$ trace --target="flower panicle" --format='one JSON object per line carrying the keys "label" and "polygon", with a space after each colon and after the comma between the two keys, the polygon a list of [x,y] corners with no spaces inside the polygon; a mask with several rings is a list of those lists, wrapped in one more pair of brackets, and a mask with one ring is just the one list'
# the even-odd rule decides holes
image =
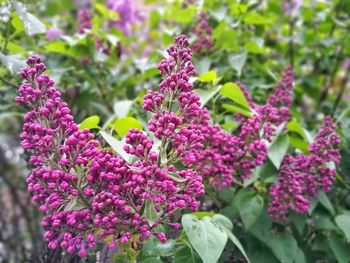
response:
{"label": "flower panicle", "polygon": [[308,211],[310,207],[310,197],[317,198],[319,191],[327,192],[331,190],[331,186],[335,181],[336,170],[330,166],[330,162],[339,163],[340,159],[339,150],[335,148],[340,144],[340,137],[335,132],[336,126],[333,122],[331,117],[326,116],[317,134],[314,142],[309,145],[309,155],[299,154],[295,156],[287,155],[284,159],[281,166],[279,178],[277,183],[271,186],[270,193],[272,200],[269,205],[268,212],[275,220],[280,219],[287,221],[289,209],[298,213],[304,213]]}

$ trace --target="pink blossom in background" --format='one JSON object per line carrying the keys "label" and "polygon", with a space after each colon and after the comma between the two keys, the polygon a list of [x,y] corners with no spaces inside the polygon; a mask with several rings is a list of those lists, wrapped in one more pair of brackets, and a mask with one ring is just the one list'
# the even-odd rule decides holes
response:
{"label": "pink blossom in background", "polygon": [[196,40],[192,47],[194,52],[199,53],[203,52],[207,52],[211,49],[213,45],[212,36],[212,29],[210,25],[209,24],[209,19],[208,14],[202,11],[199,15],[199,19],[196,22],[196,28],[194,29],[194,33],[197,39]]}
{"label": "pink blossom in background", "polygon": [[110,9],[118,13],[120,17],[119,20],[115,21],[110,21],[109,24],[112,27],[116,27],[120,29],[126,36],[130,36],[131,35],[132,27],[133,25],[138,23],[144,20],[144,18],[141,14],[139,10],[137,8],[135,1],[131,0],[107,0],[106,2],[106,6]]}
{"label": "pink blossom in background", "polygon": [[65,33],[59,28],[57,27],[51,27],[53,28],[49,28],[46,32],[46,39],[52,41],[50,40],[55,40],[59,38]]}

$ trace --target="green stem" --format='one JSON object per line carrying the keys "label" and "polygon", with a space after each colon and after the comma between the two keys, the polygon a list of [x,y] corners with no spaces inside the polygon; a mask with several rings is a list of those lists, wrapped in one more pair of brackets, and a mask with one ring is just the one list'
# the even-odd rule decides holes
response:
{"label": "green stem", "polygon": [[17,89],[18,87],[19,86],[13,83],[8,80],[7,80],[2,77],[0,77],[0,80],[9,86]]}
{"label": "green stem", "polygon": [[290,18],[289,29],[289,52],[290,64],[294,69],[294,40],[293,38],[294,34],[295,22],[294,18]]}
{"label": "green stem", "polygon": [[3,53],[5,54],[8,52],[6,52],[9,39],[8,35],[10,27],[11,17],[10,17],[6,25],[5,34],[5,40],[3,48]]}
{"label": "green stem", "polygon": [[333,106],[333,111],[332,109],[333,115],[334,115],[341,100],[344,94],[347,84],[349,77],[348,73],[349,69],[347,68],[345,73],[345,77],[343,78],[341,82],[341,86],[336,98],[336,99]]}

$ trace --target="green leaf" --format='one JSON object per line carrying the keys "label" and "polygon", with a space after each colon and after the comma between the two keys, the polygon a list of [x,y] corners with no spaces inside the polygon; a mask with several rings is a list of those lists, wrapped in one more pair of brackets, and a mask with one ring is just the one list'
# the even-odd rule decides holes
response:
{"label": "green leaf", "polygon": [[290,145],[295,148],[300,150],[301,151],[305,154],[308,154],[308,144],[304,139],[299,136],[296,136],[291,134],[290,137]]}
{"label": "green leaf", "polygon": [[247,51],[251,53],[258,54],[259,54],[263,53],[263,49],[254,41],[249,41],[251,42],[247,42],[244,46]]}
{"label": "green leaf", "polygon": [[83,120],[79,126],[79,129],[82,130],[86,128],[89,129],[89,130],[98,128],[98,125],[100,121],[100,118],[98,116],[94,115],[95,116],[91,116]]}
{"label": "green leaf", "polygon": [[218,196],[220,200],[224,201],[226,204],[230,204],[232,201],[235,195],[235,189],[232,187],[228,187],[230,188],[225,188],[218,192]]}
{"label": "green leaf", "polygon": [[224,6],[220,6],[220,7],[214,10],[211,10],[210,14],[218,21],[220,21],[224,19],[227,12],[227,8]]}
{"label": "green leaf", "polygon": [[315,221],[316,229],[323,230],[338,230],[338,228],[333,222],[331,218],[328,214],[324,213],[317,213],[314,215]]}
{"label": "green leaf", "polygon": [[25,30],[25,29],[24,25],[22,21],[17,13],[13,13],[12,19],[11,22],[12,26],[14,27],[16,31],[20,31]]}
{"label": "green leaf", "polygon": [[255,224],[250,228],[249,232],[251,233],[261,241],[266,244],[270,241],[272,237],[271,228],[272,222],[270,216],[268,215],[266,210],[263,210],[261,214]]}
{"label": "green leaf", "polygon": [[149,258],[142,259],[141,262],[142,263],[162,263],[164,262],[156,257],[147,257]]}
{"label": "green leaf", "polygon": [[221,89],[221,94],[224,96],[229,98],[243,107],[249,111],[250,111],[250,107],[248,102],[245,96],[238,85],[232,82],[227,82],[229,83],[224,84],[222,88]]}
{"label": "green leaf", "polygon": [[127,116],[134,102],[135,101],[129,100],[122,100],[124,101],[119,101],[114,103],[113,107],[114,111],[118,118],[123,118]]}
{"label": "green leaf", "polygon": [[216,214],[213,212],[205,212],[201,211],[199,212],[195,212],[190,214],[195,216],[199,219],[201,219],[206,216],[208,217],[212,217]]}
{"label": "green leaf", "polygon": [[342,239],[334,234],[333,234],[328,238],[331,249],[333,252],[339,263],[348,263],[350,258],[350,252],[349,245],[345,243]]}
{"label": "green leaf", "polygon": [[190,6],[187,8],[174,8],[170,10],[169,9],[169,13],[167,17],[172,19],[176,22],[182,23],[184,24],[192,22],[196,14],[196,10],[194,6]]}
{"label": "green leaf", "polygon": [[300,235],[302,235],[304,227],[305,227],[307,218],[307,214],[305,214],[291,213],[290,216],[291,220],[296,228]]}
{"label": "green leaf", "polygon": [[177,249],[174,256],[174,263],[202,263],[202,262],[196,252],[191,248],[187,246],[182,246]]}
{"label": "green leaf", "polygon": [[[45,25],[40,22],[35,16],[30,13],[26,12],[26,9],[24,5],[18,2],[14,2],[13,5],[19,17],[23,23],[25,29],[28,34],[31,35],[45,33],[46,30]],[[18,24],[17,22],[17,26],[19,26]]]}
{"label": "green leaf", "polygon": [[281,234],[283,235],[276,236],[271,239],[268,244],[268,245],[272,250],[274,254],[280,261],[281,262],[287,263],[291,263],[295,262],[295,257],[296,257],[298,246],[297,248],[297,243],[293,236],[292,236],[288,234]]}
{"label": "green leaf", "polygon": [[264,25],[269,23],[269,20],[266,18],[262,16],[255,12],[250,12],[245,15],[243,21],[247,24]]}
{"label": "green leaf", "polygon": [[52,52],[62,54],[66,54],[67,52],[67,46],[66,42],[62,41],[54,41],[47,43],[44,47],[45,51]]}
{"label": "green leaf", "polygon": [[222,105],[224,109],[230,112],[239,113],[245,116],[250,118],[254,116],[253,115],[250,111],[248,111],[245,109],[241,107],[230,104],[225,104],[225,103]]}
{"label": "green leaf", "polygon": [[198,79],[199,81],[208,83],[213,81],[213,80],[217,78],[217,74],[216,72],[212,70],[213,71],[209,71],[205,73],[198,77]]}
{"label": "green leaf", "polygon": [[145,203],[145,206],[143,215],[147,220],[149,224],[150,227],[152,227],[152,226],[158,217],[156,209],[155,209],[153,201],[149,199],[147,199]]}
{"label": "green leaf", "polygon": [[247,192],[242,196],[238,206],[239,213],[241,217],[246,230],[248,230],[255,224],[264,208],[264,205],[262,197],[251,192]]}
{"label": "green leaf", "polygon": [[154,249],[154,250],[162,256],[169,256],[174,254],[175,240],[173,239],[168,239],[166,243],[161,243],[158,239],[158,241]]}
{"label": "green leaf", "polygon": [[189,214],[185,214],[182,218],[182,224],[191,244],[199,255],[203,261],[203,263],[211,263],[216,262],[219,258],[226,244],[228,237],[225,231],[222,226],[212,221],[209,217],[204,217],[201,221],[195,216]]}
{"label": "green leaf", "polygon": [[300,123],[299,123],[295,121],[290,121],[289,123],[288,121],[287,127],[289,131],[292,131],[298,133],[300,136],[305,137],[304,129],[303,128]]}
{"label": "green leaf", "polygon": [[186,180],[186,179],[182,177],[175,173],[171,172],[167,172],[167,175],[173,180],[177,182],[185,182]]}
{"label": "green leaf", "polygon": [[233,225],[230,219],[223,215],[219,214],[215,214],[212,218],[214,222],[221,224],[221,225],[230,230],[234,229],[233,228]]}
{"label": "green leaf", "polygon": [[247,252],[251,262],[266,263],[281,263],[276,258],[270,249],[260,242],[254,239],[250,240],[247,248]]}
{"label": "green leaf", "polygon": [[112,10],[107,8],[106,6],[102,4],[96,3],[95,6],[96,9],[105,19],[110,20],[119,20],[119,14],[116,12]]}
{"label": "green leaf", "polygon": [[166,243],[161,243],[158,239],[153,236],[145,242],[142,247],[142,256],[145,257],[169,256],[174,254],[175,239],[168,239]]}
{"label": "green leaf", "polygon": [[343,232],[344,233],[346,238],[349,243],[350,239],[350,215],[348,214],[342,214],[344,215],[340,215],[335,218],[336,223]]}
{"label": "green leaf", "polygon": [[207,90],[201,89],[197,89],[193,91],[198,94],[200,98],[201,107],[203,108],[210,100],[211,99],[221,90],[222,86],[221,85],[213,89]]}
{"label": "green leaf", "polygon": [[66,206],[65,205],[64,211],[81,210],[81,209],[86,208],[84,204],[78,201],[81,201],[77,198],[79,197],[72,197]]}
{"label": "green leaf", "polygon": [[233,3],[231,6],[231,15],[234,16],[246,13],[246,12],[248,9],[248,5],[243,4]]}
{"label": "green leaf", "polygon": [[228,61],[229,63],[232,67],[234,69],[237,71],[238,76],[241,76],[242,70],[247,58],[247,52],[245,51],[240,53],[239,53],[228,56]]}
{"label": "green leaf", "polygon": [[17,55],[5,55],[1,53],[0,54],[0,59],[1,63],[5,65],[10,71],[12,73],[17,73],[26,65],[24,61],[20,59],[19,58]]}
{"label": "green leaf", "polygon": [[26,49],[21,46],[11,42],[8,42],[7,47],[7,51],[8,49],[9,53],[14,54],[18,53],[22,53],[26,52]]}
{"label": "green leaf", "polygon": [[78,44],[77,45],[69,47],[66,52],[67,55],[70,56],[75,59],[80,59],[84,57],[90,55],[88,47],[86,45]]}
{"label": "green leaf", "polygon": [[246,259],[248,263],[250,263],[250,261],[242,245],[238,239],[236,237],[229,229],[225,229],[226,233],[227,233],[228,237],[238,249],[239,249],[242,254]]}
{"label": "green leaf", "polygon": [[255,177],[254,174],[257,173],[259,178],[265,183],[272,183],[277,181],[279,171],[278,170],[271,161],[272,160],[267,159],[263,165],[257,168],[252,177]]}
{"label": "green leaf", "polygon": [[318,193],[320,202],[322,205],[323,206],[333,215],[335,214],[335,211],[332,204],[329,199],[326,193],[325,193],[321,191]]}
{"label": "green leaf", "polygon": [[288,149],[289,145],[289,136],[286,134],[280,134],[275,138],[269,148],[268,156],[271,161],[277,169],[279,169],[281,164]]}
{"label": "green leaf", "polygon": [[104,131],[100,131],[100,134],[116,153],[118,153],[124,160],[128,162],[131,158],[131,156],[124,151],[123,146],[124,148],[124,143],[123,143]]}
{"label": "green leaf", "polygon": [[129,130],[133,128],[137,129],[142,130],[142,126],[140,122],[136,119],[132,117],[125,117],[123,118],[117,119],[114,124],[114,128],[117,133],[118,133],[120,137],[124,137],[128,132]]}
{"label": "green leaf", "polygon": [[300,263],[305,263],[307,262],[305,256],[304,252],[298,247],[296,252],[295,255],[295,261],[293,262]]}
{"label": "green leaf", "polygon": [[225,50],[225,49],[233,51],[238,51],[240,47],[239,46],[237,42],[238,37],[237,36],[237,32],[233,29],[226,29],[222,32],[221,32],[217,39],[216,44],[220,49]]}

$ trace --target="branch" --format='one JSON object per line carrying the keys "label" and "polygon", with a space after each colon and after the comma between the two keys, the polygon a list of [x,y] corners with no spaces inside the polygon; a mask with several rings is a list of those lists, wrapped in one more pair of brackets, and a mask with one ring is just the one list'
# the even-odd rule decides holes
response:
{"label": "branch", "polygon": [[0,79],[1,81],[9,86],[17,89],[18,87],[18,85],[14,83],[10,82],[12,81],[7,80],[2,77],[0,77]]}

